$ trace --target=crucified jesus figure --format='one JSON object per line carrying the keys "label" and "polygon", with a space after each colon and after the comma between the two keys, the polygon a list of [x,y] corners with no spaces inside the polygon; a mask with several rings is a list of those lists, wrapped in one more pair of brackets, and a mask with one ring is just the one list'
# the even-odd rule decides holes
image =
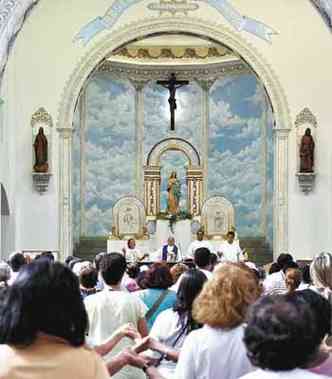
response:
{"label": "crucified jesus figure", "polygon": [[176,74],[172,73],[169,80],[158,80],[157,83],[158,84],[169,90],[169,97],[168,102],[170,107],[171,121],[171,130],[174,131],[175,129],[175,110],[177,109],[176,96],[176,90],[181,87],[189,84],[189,81],[185,80],[180,81],[176,79]]}

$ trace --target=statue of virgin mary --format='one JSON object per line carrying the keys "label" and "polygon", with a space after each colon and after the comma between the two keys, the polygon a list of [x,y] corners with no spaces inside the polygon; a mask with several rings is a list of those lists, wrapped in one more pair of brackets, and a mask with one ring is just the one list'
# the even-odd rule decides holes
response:
{"label": "statue of virgin mary", "polygon": [[168,193],[167,208],[167,213],[171,215],[176,215],[179,211],[179,206],[181,194],[181,186],[179,180],[177,179],[177,175],[176,171],[173,171],[170,176],[168,180],[168,184],[167,189]]}

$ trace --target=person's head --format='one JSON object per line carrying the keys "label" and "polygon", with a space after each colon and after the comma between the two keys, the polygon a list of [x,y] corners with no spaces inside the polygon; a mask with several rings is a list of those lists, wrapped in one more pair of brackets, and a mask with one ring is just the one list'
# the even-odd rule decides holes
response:
{"label": "person's head", "polygon": [[207,278],[203,272],[197,269],[190,269],[184,273],[182,278],[177,293],[177,299],[173,309],[181,315],[190,313],[190,318],[193,303],[195,299],[201,291],[205,282],[207,281]]}
{"label": "person's head", "polygon": [[6,285],[8,280],[10,279],[11,273],[10,267],[7,263],[2,261],[1,263],[0,261],[0,284],[2,283]]}
{"label": "person's head", "polygon": [[201,230],[198,230],[197,235],[196,233],[197,239],[198,241],[202,241],[204,237],[204,233],[203,230],[199,229]]}
{"label": "person's head", "polygon": [[277,262],[273,262],[270,267],[269,270],[268,274],[269,272],[269,276],[270,275],[274,273],[279,272],[282,268]]}
{"label": "person's head", "polygon": [[296,262],[292,261],[287,262],[289,263],[285,263],[282,269],[282,270],[286,275],[287,270],[292,269],[299,269],[299,265]]}
{"label": "person's head", "polygon": [[170,177],[171,178],[177,178],[177,172],[176,171],[172,171]]}
{"label": "person's head", "polygon": [[86,267],[81,270],[79,274],[79,280],[80,286],[84,288],[85,289],[92,289],[96,287],[98,279],[98,271],[91,265],[88,267]]}
{"label": "person's head", "polygon": [[70,262],[75,259],[75,256],[68,256],[65,260],[65,265],[69,267]]}
{"label": "person's head", "polygon": [[322,296],[314,291],[310,290],[311,289],[307,289],[302,291],[297,291],[288,296],[293,296],[296,298],[302,299],[309,305],[311,309],[315,314],[316,320],[315,324],[317,327],[318,338],[321,342],[327,334],[331,334],[331,328],[332,310],[329,302]]}
{"label": "person's head", "polygon": [[17,272],[27,263],[23,254],[19,252],[17,252],[10,256],[9,263],[10,266],[13,272]]}
{"label": "person's head", "polygon": [[310,274],[313,284],[318,288],[324,289],[325,287],[332,291],[332,254],[328,253],[322,253],[315,257],[311,264],[310,269]]}
{"label": "person's head", "polygon": [[277,264],[279,265],[280,269],[280,270],[284,268],[284,266],[290,263],[291,262],[293,262],[293,256],[287,253],[283,253],[279,255],[277,259]]}
{"label": "person's head", "polygon": [[121,281],[125,272],[127,267],[125,258],[122,254],[118,253],[111,253],[105,255],[101,261],[100,266],[100,272],[103,279],[106,284],[111,286],[114,285],[118,285]]}
{"label": "person's head", "polygon": [[168,236],[167,244],[170,246],[174,246],[175,245],[175,241],[174,237],[170,236],[169,238]]}
{"label": "person's head", "polygon": [[235,235],[234,231],[230,230],[227,234],[227,239],[228,243],[232,244],[234,240],[235,236]]}
{"label": "person's head", "polygon": [[310,136],[311,134],[311,129],[310,128],[306,128],[305,133],[305,135]]}
{"label": "person's head", "polygon": [[73,267],[72,265],[72,270],[75,275],[79,277],[81,271],[86,268],[92,267],[92,262],[90,261],[85,260],[81,260],[79,261],[74,263]]}
{"label": "person's head", "polygon": [[34,343],[38,333],[64,338],[71,346],[84,346],[88,322],[87,315],[80,293],[78,279],[67,267],[58,262],[53,263],[45,259],[41,259],[23,267],[13,285],[8,288],[0,307],[0,344],[5,344],[17,346],[28,346]]}
{"label": "person's head", "polygon": [[101,252],[99,253],[95,256],[94,261],[95,268],[96,268],[99,273],[100,270],[100,264],[104,256],[108,254],[105,252]]}
{"label": "person's head", "polygon": [[311,284],[310,270],[310,266],[307,264],[306,264],[301,267],[302,277],[302,281],[307,284]]}
{"label": "person's head", "polygon": [[260,288],[257,283],[257,280],[249,269],[246,269],[235,263],[225,263],[217,266],[211,279],[207,281],[200,294],[194,302],[193,312],[193,316],[197,322],[208,325],[212,327],[229,329],[238,326],[244,322],[249,305],[256,301],[261,292]]}
{"label": "person's head", "polygon": [[300,286],[302,279],[302,274],[300,270],[301,269],[295,268],[288,268],[285,275],[285,281],[287,289],[290,292],[294,292]]}
{"label": "person's head", "polygon": [[55,259],[53,253],[50,251],[45,251],[41,253],[41,258],[51,260],[49,261],[54,262]]}
{"label": "person's head", "polygon": [[263,369],[274,371],[285,371],[305,366],[309,361],[320,345],[320,341],[318,337],[315,317],[315,313],[305,301],[298,299],[293,294],[288,296],[276,295],[263,297],[251,308],[247,319],[247,325],[244,339],[247,349],[249,358],[252,364]]}
{"label": "person's head", "polygon": [[167,264],[162,262],[156,262],[144,273],[144,277],[142,280],[142,284],[143,288],[168,289],[173,283],[172,277],[170,271],[170,270]]}
{"label": "person's head", "polygon": [[129,249],[135,249],[136,245],[136,242],[134,238],[130,238],[129,240],[128,238],[127,245]]}
{"label": "person's head", "polygon": [[194,261],[196,265],[200,268],[204,269],[205,268],[209,269],[210,267],[211,251],[207,248],[202,247],[197,249],[196,250],[194,254]]}
{"label": "person's head", "polygon": [[182,263],[178,263],[174,265],[170,270],[171,276],[172,274],[173,283],[176,283],[179,278],[184,272],[188,271],[188,266]]}
{"label": "person's head", "polygon": [[137,264],[129,264],[127,267],[127,272],[128,276],[132,279],[136,279],[140,273],[140,266]]}

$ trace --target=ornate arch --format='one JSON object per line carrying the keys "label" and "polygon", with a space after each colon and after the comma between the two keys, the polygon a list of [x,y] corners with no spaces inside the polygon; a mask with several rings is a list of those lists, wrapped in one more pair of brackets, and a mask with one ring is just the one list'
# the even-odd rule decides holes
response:
{"label": "ornate arch", "polygon": [[160,33],[176,32],[196,35],[204,38],[208,38],[228,46],[239,54],[253,69],[259,77],[264,85],[274,110],[276,136],[275,140],[276,148],[275,160],[274,219],[274,250],[275,254],[288,249],[288,134],[291,127],[290,115],[286,97],[278,78],[271,67],[256,49],[242,36],[238,32],[219,24],[213,24],[205,20],[187,17],[164,17],[162,18],[151,18],[128,24],[117,30],[112,30],[103,38],[96,42],[93,46],[78,62],[65,86],[58,114],[57,128],[60,133],[59,152],[61,158],[59,170],[59,194],[60,198],[59,223],[60,234],[59,239],[60,250],[63,256],[71,255],[72,248],[71,165],[71,154],[72,122],[76,103],[80,92],[87,78],[101,60],[115,49],[135,39],[149,36]]}
{"label": "ornate arch", "polygon": [[180,151],[184,153],[188,159],[190,166],[196,166],[196,167],[201,165],[201,160],[198,152],[192,144],[185,140],[181,138],[168,138],[159,142],[153,146],[147,157],[146,166],[160,166],[160,158],[163,153],[170,150],[175,150]]}

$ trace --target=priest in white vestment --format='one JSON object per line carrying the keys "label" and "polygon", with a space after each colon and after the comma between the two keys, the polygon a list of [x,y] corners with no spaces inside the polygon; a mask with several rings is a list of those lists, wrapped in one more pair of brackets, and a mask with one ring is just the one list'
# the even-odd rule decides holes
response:
{"label": "priest in white vestment", "polygon": [[204,232],[201,230],[200,229],[197,233],[197,240],[193,241],[189,246],[187,253],[187,255],[183,258],[186,259],[194,259],[195,253],[196,250],[203,247],[209,249],[210,252],[213,253],[213,249],[214,250],[212,245],[209,241],[205,240],[203,240],[204,236]]}
{"label": "priest in white vestment", "polygon": [[240,247],[239,242],[234,240],[235,236],[235,234],[232,230],[227,233],[227,239],[220,244],[218,251],[218,255],[221,259],[221,261],[236,262],[244,261],[245,257],[244,257],[242,249]]}
{"label": "priest in white vestment", "polygon": [[176,245],[174,237],[170,236],[167,241],[167,244],[163,245],[158,251],[153,254],[156,261],[176,262],[180,260],[182,257],[182,255],[179,247]]}

